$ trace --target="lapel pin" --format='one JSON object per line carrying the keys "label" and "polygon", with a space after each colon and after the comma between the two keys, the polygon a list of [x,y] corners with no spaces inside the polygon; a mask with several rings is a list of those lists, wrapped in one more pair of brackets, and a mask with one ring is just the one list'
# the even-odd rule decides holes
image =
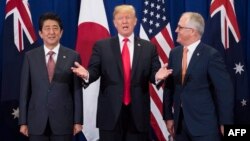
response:
{"label": "lapel pin", "polygon": [[63,56],[64,60],[66,57],[67,56]]}
{"label": "lapel pin", "polygon": [[141,46],[141,44],[139,43],[136,45]]}
{"label": "lapel pin", "polygon": [[197,57],[198,56],[201,54],[197,53]]}

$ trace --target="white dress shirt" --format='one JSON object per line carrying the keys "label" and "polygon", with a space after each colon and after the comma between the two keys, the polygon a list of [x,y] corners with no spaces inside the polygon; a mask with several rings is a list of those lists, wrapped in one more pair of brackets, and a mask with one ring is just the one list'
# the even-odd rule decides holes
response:
{"label": "white dress shirt", "polygon": [[[133,56],[134,52],[134,34],[133,34],[130,36],[125,38],[128,38],[129,40],[127,43],[129,51],[130,57],[130,64],[132,69]],[[124,41],[123,41],[125,37],[121,36],[123,35],[118,34],[120,46],[120,51],[122,52],[123,47],[124,43]]]}
{"label": "white dress shirt", "polygon": [[59,45],[55,45],[57,46],[52,49],[53,50],[48,49],[44,44],[44,49],[45,53],[46,65],[48,62],[49,57],[48,53],[49,51],[53,51],[54,52],[53,56],[52,56],[55,63],[56,63],[58,56],[60,44],[57,44]]}

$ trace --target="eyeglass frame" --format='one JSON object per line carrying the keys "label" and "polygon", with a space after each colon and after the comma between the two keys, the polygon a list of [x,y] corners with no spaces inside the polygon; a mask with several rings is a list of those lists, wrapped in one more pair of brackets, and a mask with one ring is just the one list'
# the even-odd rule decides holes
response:
{"label": "eyeglass frame", "polygon": [[182,26],[181,25],[177,25],[177,29],[181,30],[184,29],[194,29],[194,28]]}

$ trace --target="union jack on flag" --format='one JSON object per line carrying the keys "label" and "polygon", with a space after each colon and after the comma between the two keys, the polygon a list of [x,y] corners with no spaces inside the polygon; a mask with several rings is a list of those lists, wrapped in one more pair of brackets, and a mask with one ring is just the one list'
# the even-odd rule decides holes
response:
{"label": "union jack on flag", "polygon": [[229,48],[229,31],[231,31],[234,38],[236,42],[239,42],[240,38],[240,34],[237,21],[235,12],[234,7],[234,1],[232,0],[212,0],[210,8],[210,14],[212,19],[214,15],[218,13],[221,13],[220,22],[221,20],[221,27],[224,27],[222,28],[221,29],[221,40],[225,49]]}
{"label": "union jack on flag", "polygon": [[0,102],[0,111],[1,115],[0,118],[0,129],[5,129],[0,132],[1,141],[25,141],[29,139],[20,134],[19,129],[18,123],[19,111],[18,104],[19,106],[20,81],[20,76],[21,68],[25,52],[37,46],[36,43],[36,35],[32,24],[31,15],[29,9],[27,0],[6,0],[6,4],[5,11],[6,13],[4,23],[3,33],[2,55],[2,71],[1,75],[2,81],[1,85]]}
{"label": "union jack on flag", "polygon": [[250,123],[250,105],[249,101],[250,99],[248,87],[247,72],[244,57],[241,39],[240,32],[237,20],[237,18],[234,6],[234,0],[212,0],[210,7],[210,17],[207,21],[206,26],[205,33],[203,36],[203,41],[217,49],[223,56],[227,66],[229,72],[233,81],[235,92],[235,123],[244,124]]}
{"label": "union jack on flag", "polygon": [[23,37],[23,33],[26,35],[30,43],[31,44],[32,44],[36,41],[36,37],[31,19],[31,16],[28,5],[28,0],[7,0],[6,3],[6,14],[5,18],[6,20],[9,16],[13,14],[13,20],[14,38],[14,42],[19,52],[21,52],[24,48]]}
{"label": "union jack on flag", "polygon": [[[159,58],[162,64],[168,62],[168,56],[170,51],[174,46],[170,25],[169,18],[167,10],[168,6],[164,0],[154,0],[156,1],[149,0],[145,0],[144,5],[141,24],[140,27],[140,37],[144,39],[149,40],[156,46],[159,56]],[[155,140],[165,141],[169,140],[169,135],[164,121],[162,116],[163,112],[162,100],[163,96],[163,89],[161,88],[157,89],[154,85],[150,85],[151,107],[151,126],[157,139]]]}

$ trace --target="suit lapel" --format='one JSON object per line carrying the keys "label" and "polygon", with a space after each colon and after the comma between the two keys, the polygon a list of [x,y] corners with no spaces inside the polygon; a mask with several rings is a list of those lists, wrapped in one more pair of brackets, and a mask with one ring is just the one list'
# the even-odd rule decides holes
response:
{"label": "suit lapel", "polygon": [[60,71],[64,70],[64,66],[66,63],[68,56],[66,55],[68,55],[63,47],[64,46],[60,46],[57,58],[55,69],[54,74],[52,80],[52,84],[53,82],[57,76],[57,74],[60,74]]}
{"label": "suit lapel", "polygon": [[117,61],[118,66],[120,70],[121,74],[123,74],[122,71],[123,73],[122,65],[122,61],[120,48],[119,39],[117,35],[116,37],[112,38],[111,41],[111,46],[114,56]]}
{"label": "suit lapel", "polygon": [[[117,63],[119,67],[121,74],[123,75],[122,61],[120,48],[119,39],[117,35],[115,38],[112,38],[111,43],[111,47],[116,60],[117,60]],[[135,73],[136,67],[139,61],[142,48],[139,40],[135,36],[134,43],[134,51],[132,64],[132,68],[131,72],[132,70],[131,78],[133,78],[133,76]]]}
{"label": "suit lapel", "polygon": [[35,56],[37,64],[41,64],[36,66],[37,67],[39,68],[36,70],[40,70],[40,74],[44,77],[41,78],[46,78],[46,82],[49,83],[49,80],[47,68],[46,60],[44,48],[42,45],[40,48],[39,46],[39,51],[36,53],[38,53],[37,56]]}
{"label": "suit lapel", "polygon": [[186,80],[188,80],[189,77],[191,72],[193,69],[192,69],[195,65],[200,59],[200,57],[202,54],[202,47],[200,43],[195,50],[192,56],[187,69],[186,75],[184,80],[184,84]]}
{"label": "suit lapel", "polygon": [[135,78],[132,76],[134,75],[136,71],[135,71],[140,58],[142,47],[140,43],[138,38],[135,37],[134,40],[134,51],[132,65],[132,73],[131,78]]}
{"label": "suit lapel", "polygon": [[178,76],[177,80],[180,84],[181,82],[182,73],[181,75],[182,69],[182,57],[183,47],[180,49],[179,50],[177,53],[176,58],[173,58],[175,59],[171,61],[174,62],[178,62],[176,63],[180,65],[175,66],[178,68],[173,68],[175,71],[179,73],[180,74],[176,76]]}

